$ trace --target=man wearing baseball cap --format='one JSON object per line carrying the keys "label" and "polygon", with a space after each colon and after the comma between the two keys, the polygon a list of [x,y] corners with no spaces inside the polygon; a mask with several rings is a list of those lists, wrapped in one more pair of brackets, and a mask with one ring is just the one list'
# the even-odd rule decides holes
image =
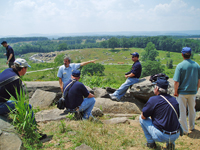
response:
{"label": "man wearing baseball cap", "polygon": [[180,133],[180,124],[178,120],[179,114],[179,105],[175,98],[166,93],[168,92],[167,91],[169,83],[166,79],[167,78],[159,77],[156,82],[155,84],[154,91],[155,96],[150,97],[146,104],[144,105],[140,118],[140,123],[144,132],[147,141],[146,146],[150,148],[156,148],[156,144],[155,141],[158,142],[165,142],[168,149],[174,149],[175,147],[175,140],[179,137]]}
{"label": "man wearing baseball cap", "polygon": [[[27,63],[28,62],[24,59],[19,58],[14,61],[14,66],[12,66],[12,68],[5,69],[1,74],[0,72],[0,115],[4,115],[9,113],[11,108],[11,110],[15,109],[15,103],[17,103],[17,101],[9,100],[11,98],[11,94],[15,99],[15,100],[19,100],[18,99],[17,95],[19,95],[23,92],[25,92],[23,88],[23,84],[21,79],[20,78],[20,77],[25,75],[28,67],[32,67]],[[39,139],[41,140],[47,137],[47,135],[45,134],[39,133],[41,137]],[[29,104],[30,109],[33,107]],[[34,117],[34,115],[32,112],[32,117]],[[32,123],[36,123],[34,118],[34,122]]]}
{"label": "man wearing baseball cap", "polygon": [[[66,91],[69,90],[66,98],[65,99],[65,106],[67,109],[74,110],[78,110],[81,112],[83,112],[83,119],[90,119],[88,118],[94,119],[92,114],[91,112],[93,108],[95,103],[95,99],[93,94],[90,93],[84,85],[80,82],[79,83],[80,75],[80,71],[78,70],[73,70],[72,72],[71,79],[65,84],[64,85],[64,95]],[[75,80],[74,84],[71,86],[70,87],[70,83],[71,85],[73,80]]]}
{"label": "man wearing baseball cap", "polygon": [[138,82],[141,75],[142,67],[139,61],[139,54],[136,52],[129,54],[132,56],[132,60],[134,63],[132,66],[131,72],[130,70],[129,72],[125,74],[125,78],[127,78],[125,82],[126,83],[124,83],[120,86],[118,90],[116,90],[113,94],[109,94],[109,95],[112,100],[115,100],[120,101],[120,100],[125,94],[129,87]]}
{"label": "man wearing baseball cap", "polygon": [[13,64],[14,66],[15,57],[13,49],[10,45],[8,45],[6,41],[4,41],[0,44],[4,45],[2,46],[6,48],[6,53],[3,55],[7,56],[7,62],[6,62],[9,66],[10,69]]}
{"label": "man wearing baseball cap", "polygon": [[[195,118],[196,114],[195,109],[195,104],[196,94],[200,86],[200,68],[199,64],[195,62],[190,59],[191,55],[191,48],[189,47],[184,47],[182,50],[182,56],[184,60],[180,63],[177,65],[173,79],[174,81],[174,96],[176,96],[179,103],[180,115],[180,122],[182,126],[184,134],[188,134],[190,129],[191,132],[192,131],[195,129]],[[188,128],[187,123],[186,110],[188,104],[189,120],[189,131]]]}

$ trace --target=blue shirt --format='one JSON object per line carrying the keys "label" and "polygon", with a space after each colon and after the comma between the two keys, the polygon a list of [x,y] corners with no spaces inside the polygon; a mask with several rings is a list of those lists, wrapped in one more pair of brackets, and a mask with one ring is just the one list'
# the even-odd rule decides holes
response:
{"label": "blue shirt", "polygon": [[142,67],[140,62],[139,61],[139,60],[135,62],[132,66],[131,73],[132,73],[136,75],[132,78],[140,78],[142,70]]}
{"label": "blue shirt", "polygon": [[[19,79],[15,80],[13,82],[9,83],[6,85],[2,87],[0,87],[0,102],[5,102],[10,99],[11,95],[10,97],[10,93],[16,100],[17,98],[16,94],[16,90],[17,88],[17,93],[20,94],[20,89],[22,89],[22,81]],[[9,69],[5,69],[1,74],[0,72],[0,82],[4,81],[9,78],[15,76],[19,76],[19,74],[11,68],[7,68]]]}
{"label": "blue shirt", "polygon": [[[83,97],[86,97],[84,98],[88,97],[89,93],[89,91],[87,89],[81,82],[77,81],[76,81],[69,90],[67,97],[65,100],[65,107],[70,109],[74,109],[82,104],[83,100]],[[64,89],[65,89],[65,88],[72,80],[70,79],[64,86]],[[64,95],[66,91],[69,88],[70,86],[68,87],[64,91]]]}
{"label": "blue shirt", "polygon": [[61,78],[63,83],[63,85],[67,83],[71,78],[72,72],[73,70],[77,70],[80,66],[80,63],[73,63],[71,64],[70,62],[69,67],[66,68],[65,65],[60,66],[58,72],[57,77]]}
{"label": "blue shirt", "polygon": [[200,66],[195,62],[190,59],[186,59],[177,65],[173,79],[175,81],[179,82],[178,93],[180,94],[187,95],[191,94],[195,94],[197,93],[198,79],[200,79]]}
{"label": "blue shirt", "polygon": [[7,61],[10,55],[10,54],[14,54],[13,55],[9,62],[14,62],[15,61],[15,57],[14,52],[11,46],[8,45],[6,48],[7,52],[6,50],[7,59]]}
{"label": "blue shirt", "polygon": [[[146,104],[144,106],[142,110],[144,118],[145,117],[151,117],[153,125],[158,129],[160,130],[164,130],[170,132],[174,131],[179,129],[180,127],[179,120],[178,122],[177,116],[173,109],[168,103],[168,102],[159,95],[155,96],[150,97]],[[179,117],[179,105],[175,98],[171,96],[168,94],[162,94],[174,107]]]}

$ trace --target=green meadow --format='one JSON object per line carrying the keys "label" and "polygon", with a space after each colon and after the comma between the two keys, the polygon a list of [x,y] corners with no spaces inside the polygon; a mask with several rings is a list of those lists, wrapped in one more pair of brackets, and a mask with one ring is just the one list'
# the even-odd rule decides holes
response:
{"label": "green meadow", "polygon": [[[73,62],[75,63],[79,61],[83,62],[91,60],[96,59],[96,63],[104,64],[105,68],[105,76],[99,77],[98,76],[98,80],[101,80],[102,84],[93,85],[96,86],[104,87],[108,85],[109,85],[114,88],[115,87],[117,87],[122,84],[125,80],[124,73],[128,72],[130,69],[133,63],[131,58],[130,53],[137,52],[141,55],[139,56],[142,57],[142,52],[144,52],[144,49],[140,48],[133,48],[127,49],[117,48],[113,50],[114,49],[104,48],[90,48],[90,49],[68,50],[59,52],[55,52],[57,53],[65,55],[70,56]],[[63,64],[61,64],[56,66],[55,65],[52,60],[51,62],[45,63],[34,63],[28,59],[28,58],[34,54],[35,53],[29,53],[22,56],[25,58],[32,67],[28,69],[28,72],[24,77],[22,77],[24,81],[49,81],[58,80],[57,75],[58,67]],[[156,59],[161,61],[161,64],[165,66],[165,70],[163,73],[167,74],[172,79],[177,64],[181,62],[183,59],[181,55],[181,53],[171,52],[170,53],[170,57],[165,56],[169,52],[159,50],[159,55]],[[3,71],[7,66],[6,62],[6,58],[1,58],[0,61],[0,71]],[[168,62],[172,59],[173,61],[173,69],[168,69],[166,66],[167,60]],[[194,54],[193,58],[196,62],[200,64],[200,54]],[[45,69],[48,68],[53,68],[53,69],[45,71],[40,71],[29,73],[29,72],[39,70]],[[92,77],[89,77],[91,78],[86,81],[86,79],[82,79],[82,80],[86,85]],[[97,79],[93,79],[96,80],[97,82]],[[15,57],[18,58],[18,56]]]}

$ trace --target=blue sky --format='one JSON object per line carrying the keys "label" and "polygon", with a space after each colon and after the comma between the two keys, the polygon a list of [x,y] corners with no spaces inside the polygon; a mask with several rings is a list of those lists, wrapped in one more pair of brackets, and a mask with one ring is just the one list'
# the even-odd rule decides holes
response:
{"label": "blue sky", "polygon": [[200,0],[0,0],[0,22],[1,30],[0,35],[5,36],[14,35],[18,36],[26,34],[31,34],[35,33],[40,34],[75,33],[102,32],[136,31],[170,31],[193,30],[200,30]]}

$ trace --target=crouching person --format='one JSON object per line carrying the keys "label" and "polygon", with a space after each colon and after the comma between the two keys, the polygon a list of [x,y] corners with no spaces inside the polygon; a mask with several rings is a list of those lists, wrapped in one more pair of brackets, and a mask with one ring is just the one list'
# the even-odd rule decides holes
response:
{"label": "crouching person", "polygon": [[156,144],[155,141],[160,142],[166,142],[166,145],[168,149],[174,149],[175,147],[175,140],[179,137],[180,133],[180,125],[178,120],[179,114],[179,105],[175,98],[167,94],[167,90],[169,83],[166,79],[162,78],[158,78],[156,82],[156,84],[154,88],[154,93],[156,96],[151,96],[145,105],[142,110],[142,113],[140,117],[140,123],[145,135],[147,142],[146,146],[150,148],[156,148]]}
{"label": "crouching person", "polygon": [[[95,99],[93,94],[90,93],[84,85],[80,82],[79,83],[80,75],[80,71],[78,70],[74,70],[72,73],[71,78],[64,86],[64,96],[65,94],[66,96],[65,99],[64,104],[65,102],[65,107],[70,110],[78,110],[83,113],[83,119],[87,119],[91,118],[93,119],[92,113],[91,113],[95,103]],[[68,90],[68,92],[67,96],[66,93]]]}

